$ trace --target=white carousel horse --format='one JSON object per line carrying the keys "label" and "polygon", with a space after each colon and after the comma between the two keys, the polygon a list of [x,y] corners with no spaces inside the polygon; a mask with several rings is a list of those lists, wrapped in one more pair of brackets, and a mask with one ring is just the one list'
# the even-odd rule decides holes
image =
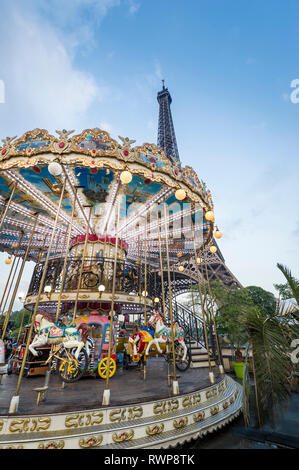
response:
{"label": "white carousel horse", "polygon": [[64,343],[64,347],[69,349],[76,348],[75,358],[78,359],[81,350],[85,345],[88,332],[80,325],[80,330],[82,330],[82,338],[76,325],[72,325],[64,327],[60,327],[54,323],[51,314],[44,311],[36,314],[34,323],[34,327],[36,334],[32,342],[29,347],[29,349],[34,356],[38,356],[38,352],[34,348],[43,346],[46,344],[55,344]]}
{"label": "white carousel horse", "polygon": [[[172,333],[171,328],[166,326],[163,321],[161,315],[157,312],[153,311],[151,316],[148,322],[150,326],[151,324],[155,329],[155,338],[151,341],[148,344],[145,354],[148,355],[150,350],[151,346],[155,345],[157,349],[160,354],[162,353],[159,343],[163,344],[171,342],[172,337]],[[186,360],[187,351],[187,347],[184,341],[184,330],[176,324],[173,326],[174,334],[174,341],[179,343],[183,348],[183,352],[184,350],[182,361]]]}

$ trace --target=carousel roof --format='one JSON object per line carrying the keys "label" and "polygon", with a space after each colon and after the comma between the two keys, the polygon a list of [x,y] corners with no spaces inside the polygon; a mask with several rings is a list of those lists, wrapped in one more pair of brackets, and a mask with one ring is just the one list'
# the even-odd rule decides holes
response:
{"label": "carousel roof", "polygon": [[[191,216],[197,232],[204,232],[203,243],[212,240],[213,223],[206,221],[202,214],[213,209],[211,193],[190,166],[181,167],[179,162],[175,165],[167,158],[164,152],[155,145],[146,143],[141,146],[132,147],[135,141],[128,138],[119,137],[120,143],[113,139],[104,131],[97,128],[85,130],[79,134],[71,136],[75,131],[56,131],[57,136],[50,135],[45,129],[37,129],[27,132],[20,138],[5,138],[0,149],[0,211],[3,211],[13,189],[15,190],[0,236],[0,250],[22,256],[27,244],[36,213],[38,213],[38,228],[35,233],[29,258],[36,260],[40,251],[46,250],[50,238],[62,188],[63,175],[55,176],[49,172],[48,165],[54,161],[63,165],[66,177],[66,186],[54,245],[56,255],[62,254],[73,205],[76,213],[72,224],[72,238],[85,235],[86,231],[89,207],[93,207],[89,232],[99,235],[115,235],[115,226],[112,214],[120,184],[120,171],[129,170],[132,175],[131,183],[122,186],[121,213],[119,230],[120,236],[128,245],[128,256],[134,259],[144,250],[145,228],[140,222],[154,206],[165,201],[168,209],[167,218],[172,227],[171,256],[177,260],[176,253],[187,255],[191,249],[188,245],[191,227],[186,226],[181,234],[179,224],[184,217]],[[149,254],[153,262],[158,256],[157,225],[161,223],[156,217],[148,221],[147,236]],[[186,196],[183,201],[178,201],[174,196],[177,189],[184,189]]]}

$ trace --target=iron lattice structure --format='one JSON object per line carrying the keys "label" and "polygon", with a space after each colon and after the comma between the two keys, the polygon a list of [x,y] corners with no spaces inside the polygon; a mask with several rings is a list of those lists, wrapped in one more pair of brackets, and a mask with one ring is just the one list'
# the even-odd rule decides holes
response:
{"label": "iron lattice structure", "polygon": [[163,87],[162,91],[158,92],[157,98],[159,105],[159,115],[158,138],[158,147],[163,149],[166,155],[172,163],[178,164],[180,160],[176,139],[172,117],[170,106],[172,99],[168,89],[164,85],[163,81]]}
{"label": "iron lattice structure", "polygon": [[[158,136],[158,145],[165,153],[169,160],[177,165],[180,161],[178,149],[173,122],[170,106],[172,102],[172,99],[167,87],[165,88],[163,79],[163,89],[157,94],[157,98],[159,105],[159,113]],[[208,254],[207,264],[207,268],[209,280],[221,280],[225,285],[241,287],[240,283],[230,270],[226,266],[224,258],[215,240],[212,242],[217,247],[217,251],[215,254],[211,253]],[[195,273],[195,258],[190,262],[194,269],[189,272],[189,274],[192,278],[193,270]]]}

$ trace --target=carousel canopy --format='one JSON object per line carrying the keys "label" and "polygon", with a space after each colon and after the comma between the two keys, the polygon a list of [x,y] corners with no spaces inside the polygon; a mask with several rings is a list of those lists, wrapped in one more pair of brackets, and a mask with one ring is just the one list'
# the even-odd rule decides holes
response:
{"label": "carousel canopy", "polygon": [[[116,237],[115,212],[117,199],[120,207],[119,237],[126,248],[128,258],[137,259],[144,256],[144,241],[147,240],[148,259],[150,263],[158,263],[159,251],[157,229],[159,224],[162,246],[164,237],[163,207],[166,202],[166,216],[169,229],[169,245],[171,262],[178,262],[178,258],[187,257],[193,250],[192,232],[194,228],[199,243],[203,245],[212,241],[214,223],[203,216],[214,209],[210,192],[191,167],[182,167],[171,163],[162,150],[153,144],[131,147],[136,141],[121,137],[119,143],[106,132],[96,128],[85,130],[79,134],[71,136],[74,131],[56,131],[57,136],[50,135],[44,128],[27,132],[20,138],[5,138],[0,149],[0,210],[3,214],[10,196],[11,200],[0,235],[0,250],[23,256],[37,212],[38,224],[31,247],[29,259],[36,260],[39,254],[46,250],[51,235],[64,180],[66,184],[54,242],[52,256],[62,256],[64,244],[74,206],[74,214],[71,232],[72,239],[85,236],[88,223],[88,214],[91,209],[89,235]],[[129,175],[128,182],[122,176],[124,171]],[[57,164],[63,168],[61,174],[57,169]]]}

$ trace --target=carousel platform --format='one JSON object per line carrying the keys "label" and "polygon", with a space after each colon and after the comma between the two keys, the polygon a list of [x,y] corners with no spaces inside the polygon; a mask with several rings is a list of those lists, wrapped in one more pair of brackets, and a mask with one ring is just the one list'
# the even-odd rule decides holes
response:
{"label": "carousel platform", "polygon": [[83,448],[125,449],[136,448],[169,448],[214,431],[232,420],[240,413],[242,389],[239,384],[227,376],[215,375],[215,383],[212,387],[209,382],[207,369],[192,369],[179,373],[180,394],[174,397],[167,381],[167,367],[164,360],[154,358],[148,363],[146,381],[136,368],[117,372],[110,381],[111,403],[108,407],[101,406],[105,380],[87,377],[62,388],[60,380],[55,375],[51,376],[50,384],[45,401],[36,406],[36,393],[32,389],[43,386],[44,377],[23,378],[18,415],[8,415],[9,402],[16,388],[17,375],[4,376],[0,389],[0,448],[38,448],[42,449]]}

